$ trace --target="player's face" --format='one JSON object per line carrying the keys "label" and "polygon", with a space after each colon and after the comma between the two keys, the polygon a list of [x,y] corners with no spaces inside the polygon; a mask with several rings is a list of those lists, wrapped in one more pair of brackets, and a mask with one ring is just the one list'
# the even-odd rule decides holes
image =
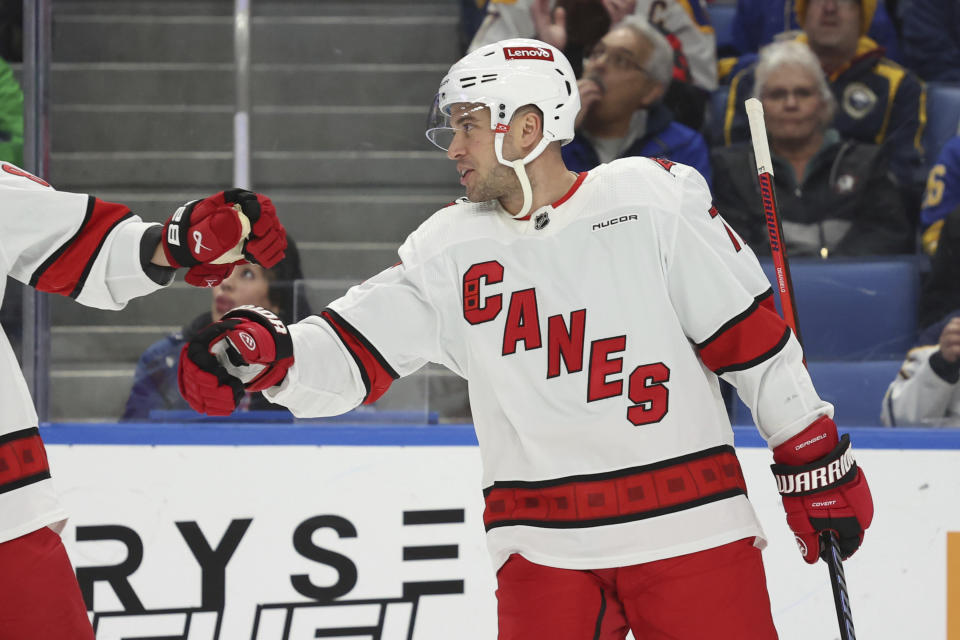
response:
{"label": "player's face", "polygon": [[808,140],[825,126],[824,115],[827,109],[827,105],[820,92],[815,78],[804,68],[794,64],[785,64],[771,73],[760,95],[763,106],[767,128],[773,142],[788,142],[801,143]]}
{"label": "player's face", "polygon": [[628,28],[618,28],[609,32],[591,49],[584,62],[584,77],[595,80],[603,90],[603,96],[590,110],[588,117],[607,122],[630,118],[637,109],[648,107],[658,98],[661,92],[660,86],[645,69],[652,52],[652,45]]}
{"label": "player's face", "polygon": [[[474,202],[482,202],[501,198],[519,188],[519,182],[513,169],[498,162],[494,148],[495,133],[490,127],[490,114],[488,108],[468,103],[457,103],[451,106],[451,125],[455,133],[447,151],[448,158],[455,161],[461,184],[465,187],[467,198]],[[504,140],[503,153],[505,159],[510,160],[520,156],[515,154],[512,138],[509,131]]]}
{"label": "player's face", "polygon": [[808,0],[803,28],[806,33],[813,48],[854,49],[860,36],[861,7],[858,0]]}
{"label": "player's face", "polygon": [[236,266],[230,276],[212,289],[212,310],[213,321],[218,321],[229,310],[241,305],[256,305],[272,310],[275,314],[278,310],[270,301],[268,295],[270,284],[266,271],[263,267],[253,264],[245,264]]}

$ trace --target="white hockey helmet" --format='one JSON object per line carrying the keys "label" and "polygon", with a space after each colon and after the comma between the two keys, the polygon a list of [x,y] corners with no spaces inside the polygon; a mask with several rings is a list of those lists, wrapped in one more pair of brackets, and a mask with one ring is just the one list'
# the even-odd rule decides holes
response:
{"label": "white hockey helmet", "polygon": [[[502,133],[507,130],[511,119],[518,108],[528,105],[536,105],[543,114],[543,147],[555,140],[565,144],[573,140],[575,118],[581,106],[576,78],[568,61],[561,51],[547,43],[536,40],[519,38],[505,40],[478,48],[454,64],[441,82],[428,123],[427,138],[441,149],[447,150],[453,133],[449,118],[451,105],[458,103],[479,103],[490,109],[490,128]],[[530,154],[528,162],[541,152],[541,147]],[[498,144],[498,159],[504,164],[512,164],[503,160]]]}
{"label": "white hockey helmet", "polygon": [[[453,104],[464,103],[483,105],[490,110],[490,128],[496,131],[495,150],[498,161],[516,170],[526,195],[529,190],[529,183],[523,166],[538,157],[550,142],[560,141],[563,145],[573,140],[575,119],[580,109],[580,98],[575,75],[569,62],[559,49],[538,40],[517,38],[504,40],[481,47],[468,54],[452,66],[440,84],[428,121],[426,136],[433,144],[447,151],[455,133],[451,124],[450,109]],[[514,161],[504,160],[502,153],[504,135],[516,110],[527,105],[536,105],[543,114],[543,139],[525,158]],[[524,211],[517,215],[525,215],[530,204],[527,196]]]}

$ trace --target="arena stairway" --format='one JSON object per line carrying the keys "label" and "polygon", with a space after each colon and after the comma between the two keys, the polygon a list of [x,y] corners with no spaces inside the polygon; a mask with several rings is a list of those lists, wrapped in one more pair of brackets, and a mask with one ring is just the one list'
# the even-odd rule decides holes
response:
{"label": "arena stairway", "polygon": [[[396,247],[423,219],[461,192],[452,165],[422,136],[426,114],[438,84],[449,64],[458,57],[457,5],[439,0],[352,0],[345,2],[302,0],[252,0],[252,172],[255,189],[270,194],[299,246],[306,276],[318,280],[309,291],[314,308],[321,308],[348,287],[396,261]],[[128,205],[145,219],[161,222],[180,203],[231,186],[234,88],[232,0],[55,0],[53,20],[54,49],[50,83],[51,179],[59,189],[87,192]],[[119,417],[131,384],[135,362],[145,347],[208,308],[211,294],[176,282],[168,291],[134,301],[120,314],[84,308],[68,300],[51,297],[51,420],[109,420]],[[463,412],[463,384],[443,369],[432,367],[388,393],[395,405],[416,404],[420,395],[456,397],[447,416]]]}

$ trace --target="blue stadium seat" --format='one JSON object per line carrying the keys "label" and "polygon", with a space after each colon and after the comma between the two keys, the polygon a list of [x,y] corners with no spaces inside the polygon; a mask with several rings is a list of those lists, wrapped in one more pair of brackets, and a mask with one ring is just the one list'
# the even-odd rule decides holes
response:
{"label": "blue stadium seat", "polygon": [[[891,360],[848,362],[808,362],[810,374],[820,397],[835,406],[835,419],[842,431],[845,426],[879,426],[882,401],[887,388],[899,371],[903,359]],[[735,424],[752,424],[752,417],[747,407],[735,396],[731,422]]]}
{"label": "blue stadium seat", "polygon": [[[901,359],[916,338],[920,263],[911,256],[870,260],[829,260],[803,259],[791,260],[790,266],[805,353],[808,360],[872,360]],[[773,262],[767,259],[761,261],[768,280],[775,282]]]}
{"label": "blue stadium seat", "polygon": [[735,55],[735,51],[732,30],[733,20],[736,13],[736,4],[725,4],[713,3],[708,5],[710,19],[715,31],[718,56],[731,55]]}
{"label": "blue stadium seat", "polygon": [[960,124],[960,85],[944,83],[927,83],[927,121],[922,140],[925,149],[927,164],[932,167],[942,147],[947,141],[958,133],[958,124]]}

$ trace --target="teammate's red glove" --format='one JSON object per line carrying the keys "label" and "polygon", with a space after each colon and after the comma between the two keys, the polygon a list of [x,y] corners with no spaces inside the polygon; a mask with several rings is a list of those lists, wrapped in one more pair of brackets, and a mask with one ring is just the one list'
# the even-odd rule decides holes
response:
{"label": "teammate's red glove", "polygon": [[[211,415],[229,415],[235,409],[245,391],[259,391],[281,383],[294,359],[292,341],[285,325],[276,315],[265,309],[250,304],[229,311],[221,321],[209,325],[181,349],[178,375],[178,384],[181,394],[191,407],[197,411]],[[227,364],[218,359],[217,354],[224,354]]]}
{"label": "teammate's red glove", "polygon": [[244,254],[247,259],[266,268],[274,267],[284,256],[287,245],[286,231],[278,219],[275,207],[270,199],[264,195],[238,189],[224,192],[228,202],[238,202],[252,224],[250,236],[244,249]]}
{"label": "teammate's red glove", "polygon": [[240,189],[231,189],[201,200],[189,202],[178,209],[164,224],[162,244],[165,256],[172,267],[189,267],[185,280],[195,286],[215,286],[230,274],[235,265],[250,260],[269,268],[273,266],[283,257],[286,246],[285,232],[278,220],[272,202],[264,196]]}
{"label": "teammate's red glove", "polygon": [[873,501],[865,476],[853,458],[848,434],[839,439],[836,426],[832,419],[823,415],[799,434],[774,449],[775,463],[771,467],[776,478],[790,528],[794,531],[799,548],[806,562],[815,563],[820,553],[819,534],[825,531],[836,532],[842,558],[847,558],[857,550],[873,518]]}

